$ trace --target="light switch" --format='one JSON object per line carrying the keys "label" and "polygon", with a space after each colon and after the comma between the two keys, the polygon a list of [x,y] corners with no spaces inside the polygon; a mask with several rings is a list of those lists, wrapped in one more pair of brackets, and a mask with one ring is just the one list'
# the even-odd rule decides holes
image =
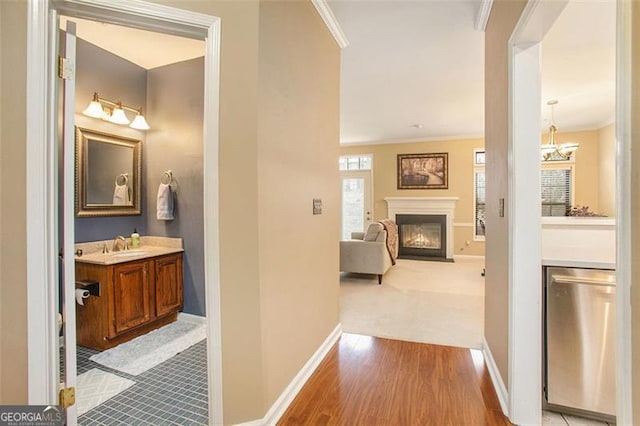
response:
{"label": "light switch", "polygon": [[504,217],[504,198],[500,198],[499,201],[499,217]]}
{"label": "light switch", "polygon": [[313,201],[313,214],[316,215],[322,214],[322,200],[318,198],[314,198]]}

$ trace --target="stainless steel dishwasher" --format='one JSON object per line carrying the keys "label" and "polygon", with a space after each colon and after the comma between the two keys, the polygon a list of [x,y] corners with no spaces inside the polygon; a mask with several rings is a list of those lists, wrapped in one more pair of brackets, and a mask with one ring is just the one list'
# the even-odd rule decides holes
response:
{"label": "stainless steel dishwasher", "polygon": [[607,270],[551,267],[546,267],[545,316],[545,408],[553,410],[608,421],[614,421],[616,404],[615,369],[615,271]]}

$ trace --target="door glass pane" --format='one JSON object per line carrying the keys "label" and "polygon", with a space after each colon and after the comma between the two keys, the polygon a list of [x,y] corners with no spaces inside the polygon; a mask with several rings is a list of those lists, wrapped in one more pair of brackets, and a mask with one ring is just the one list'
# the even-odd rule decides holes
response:
{"label": "door glass pane", "polygon": [[365,180],[362,178],[344,178],[342,181],[342,239],[351,239],[351,232],[364,232],[364,216]]}

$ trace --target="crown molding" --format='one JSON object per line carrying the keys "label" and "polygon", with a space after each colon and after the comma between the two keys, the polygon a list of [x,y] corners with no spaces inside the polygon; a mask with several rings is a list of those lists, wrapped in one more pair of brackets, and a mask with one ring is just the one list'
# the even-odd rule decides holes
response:
{"label": "crown molding", "polygon": [[475,21],[474,28],[478,31],[484,32],[489,18],[493,3],[493,0],[481,0],[480,5]]}
{"label": "crown molding", "polygon": [[462,135],[438,136],[429,137],[429,136],[413,138],[386,139],[374,140],[350,141],[341,141],[339,146],[344,147],[366,145],[377,145],[396,144],[411,143],[432,142],[436,142],[456,140],[473,140],[475,139],[480,140],[484,139],[484,134],[464,134]]}
{"label": "crown molding", "polygon": [[310,0],[316,9],[332,35],[340,48],[343,49],[349,45],[349,42],[346,37],[326,0]]}

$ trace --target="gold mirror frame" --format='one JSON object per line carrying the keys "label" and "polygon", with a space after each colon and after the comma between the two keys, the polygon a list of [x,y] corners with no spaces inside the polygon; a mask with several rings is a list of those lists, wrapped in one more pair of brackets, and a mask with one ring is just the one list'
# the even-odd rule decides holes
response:
{"label": "gold mirror frame", "polygon": [[[75,207],[77,217],[119,216],[136,215],[141,215],[141,165],[142,161],[141,154],[141,140],[104,133],[76,126],[75,139],[76,152],[75,163]],[[91,172],[89,168],[89,144],[93,142],[108,144],[132,149],[131,168],[132,177],[127,175],[127,185],[131,184],[130,191],[130,202],[126,204],[116,204],[103,202],[99,203],[89,203],[89,180]],[[116,180],[123,176],[121,170],[113,170],[111,182],[115,191]]]}

